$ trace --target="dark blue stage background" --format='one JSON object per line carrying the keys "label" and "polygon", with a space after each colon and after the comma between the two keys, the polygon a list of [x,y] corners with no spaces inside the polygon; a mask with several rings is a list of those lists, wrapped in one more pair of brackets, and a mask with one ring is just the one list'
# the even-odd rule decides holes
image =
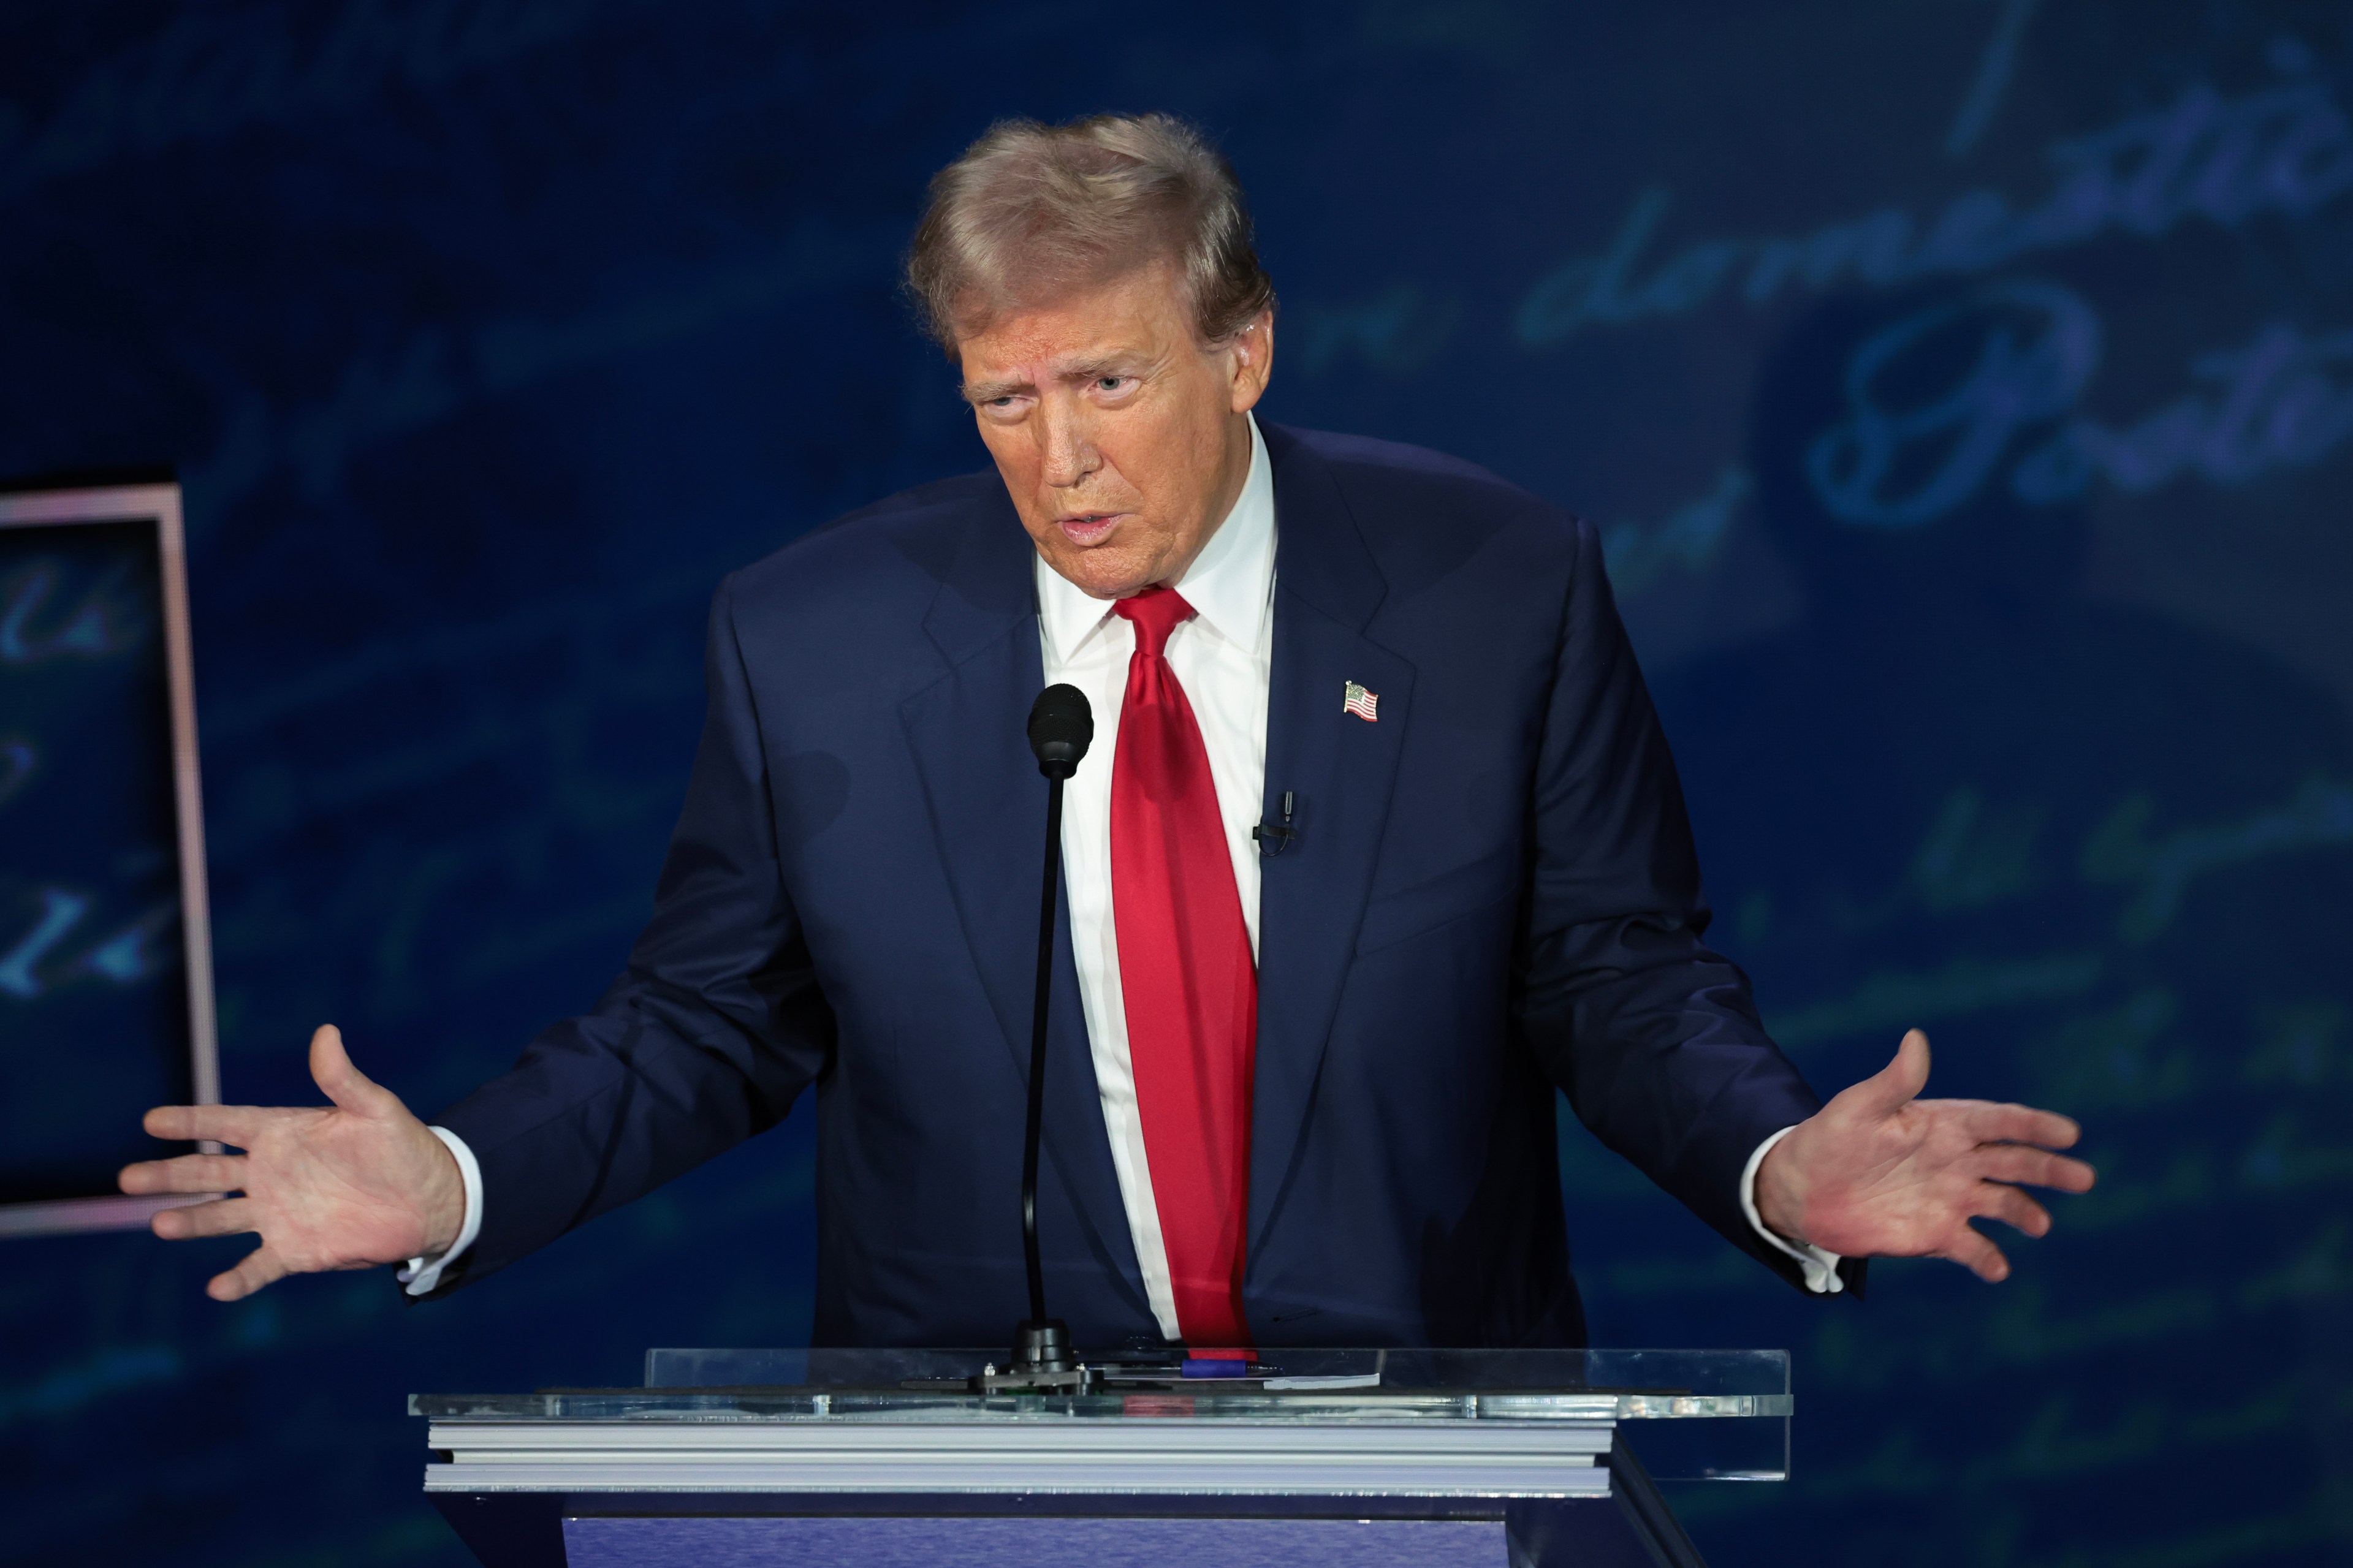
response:
{"label": "dark blue stage background", "polygon": [[[307,1103],[306,1035],[339,1021],[362,1064],[428,1112],[500,1068],[539,1025],[594,997],[641,919],[698,727],[701,616],[714,580],[843,509],[984,459],[943,367],[896,301],[892,271],[928,175],[997,115],[1166,106],[1210,126],[1248,182],[1283,307],[1271,418],[1423,443],[1466,456],[1594,519],[1683,765],[1727,949],[1754,973],[1768,1021],[1824,1087],[1875,1068],[1909,1022],[1932,1031],[1941,1092],[2032,1099],[2078,1114],[2106,1180],[1995,1289],[1940,1263],[1883,1265],[1867,1308],[1798,1299],[1572,1130],[1563,1164],[1579,1274],[1604,1342],[1791,1347],[1800,1392],[1794,1482],[1683,1495],[1711,1559],[1727,1565],[2323,1563],[2353,1548],[2353,20],[2338,4],[1959,0],[1545,5],[1507,0],[809,10],[748,0],[336,0],[14,5],[0,11],[0,472],[170,460],[185,479],[228,1098]],[[444,1305],[406,1312],[384,1273],[299,1279],[227,1309],[200,1288],[245,1242],[168,1247],[141,1235],[0,1243],[0,1561],[281,1564],[464,1562],[417,1492],[423,1436],[405,1393],[632,1382],[646,1345],[795,1342],[809,1323],[810,1153],[803,1119]]]}

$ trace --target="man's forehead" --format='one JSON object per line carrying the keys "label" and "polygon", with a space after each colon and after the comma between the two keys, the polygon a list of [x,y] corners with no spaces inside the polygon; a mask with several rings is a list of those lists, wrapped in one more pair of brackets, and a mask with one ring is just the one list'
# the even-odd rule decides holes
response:
{"label": "man's forehead", "polygon": [[1162,350],[1159,335],[1132,321],[1099,323],[1090,331],[1084,323],[1071,323],[1064,331],[1040,327],[987,332],[959,344],[968,378],[999,380],[1008,378],[1050,380],[1086,375],[1099,365],[1156,356]]}
{"label": "man's forehead", "polygon": [[1159,356],[1187,330],[1180,301],[1164,298],[1163,279],[1146,277],[1130,279],[1050,304],[1005,311],[957,344],[968,380],[1055,379],[1085,374],[1103,363]]}
{"label": "man's forehead", "polygon": [[1027,385],[1042,385],[1076,381],[1082,382],[1113,371],[1129,372],[1155,357],[1141,350],[1121,351],[1107,349],[1095,353],[1032,360],[997,361],[967,360],[965,380],[968,388]]}

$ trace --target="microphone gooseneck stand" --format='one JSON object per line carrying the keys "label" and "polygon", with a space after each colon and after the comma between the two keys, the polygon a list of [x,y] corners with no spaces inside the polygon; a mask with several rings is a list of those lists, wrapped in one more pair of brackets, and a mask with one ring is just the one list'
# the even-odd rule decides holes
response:
{"label": "microphone gooseneck stand", "polygon": [[1059,684],[1046,688],[1033,706],[1027,728],[1030,745],[1049,786],[1037,972],[1025,1131],[1021,1211],[1029,1316],[1017,1326],[1011,1363],[1003,1374],[991,1369],[980,1378],[985,1392],[1004,1386],[1084,1389],[1093,1375],[1075,1361],[1065,1322],[1048,1317],[1037,1228],[1037,1200],[1053,959],[1060,894],[1060,832],[1064,786],[1091,745],[1093,726],[1087,697],[1074,686]]}
{"label": "microphone gooseneck stand", "polygon": [[1065,779],[1049,773],[1046,847],[1028,1095],[1021,1195],[1021,1217],[1030,1316],[1017,1330],[1016,1365],[1026,1369],[1061,1370],[1067,1362],[1066,1325],[1047,1316],[1037,1225],[1037,1189],[1040,1146],[1052,962],[1059,887],[1060,837]]}

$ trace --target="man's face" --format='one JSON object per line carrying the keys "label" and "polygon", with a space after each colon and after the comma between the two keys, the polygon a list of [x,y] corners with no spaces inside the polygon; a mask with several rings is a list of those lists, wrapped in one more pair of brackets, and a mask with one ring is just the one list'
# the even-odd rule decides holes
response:
{"label": "man's face", "polygon": [[1008,311],[958,342],[965,394],[1027,531],[1049,565],[1091,595],[1108,600],[1173,582],[1189,566],[1240,493],[1251,450],[1245,415],[1261,395],[1271,365],[1271,315],[1266,312],[1229,344],[1207,349],[1198,342],[1188,302],[1174,268],[1155,266],[1050,305]]}

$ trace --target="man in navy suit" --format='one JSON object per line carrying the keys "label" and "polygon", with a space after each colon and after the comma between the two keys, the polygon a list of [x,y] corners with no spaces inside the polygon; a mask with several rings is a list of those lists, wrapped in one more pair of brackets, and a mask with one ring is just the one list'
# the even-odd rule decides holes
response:
{"label": "man in navy suit", "polygon": [[1071,786],[1039,1210],[1050,1299],[1079,1342],[1575,1345],[1584,1341],[1556,1175],[1554,1089],[1599,1136],[1747,1253],[1807,1289],[1840,1290],[1872,1253],[1950,1257],[1994,1280],[2007,1267],[1973,1216],[2048,1229],[2021,1184],[2088,1188],[2066,1119],[2021,1107],[1919,1100],[1928,1056],[1915,1030],[1885,1071],[1822,1105],[1764,1033],[1740,971],[1702,943],[1708,917],[1673,765],[1611,601],[1593,530],[1486,472],[1431,452],[1258,423],[1273,353],[1274,304],[1231,174],[1187,127],[1160,117],[999,126],[937,179],[910,281],[963,381],[996,470],[920,488],[849,516],[726,580],[711,616],[708,721],[650,922],[607,996],[428,1128],[353,1068],[331,1026],[311,1046],[330,1109],[162,1108],[149,1130],[245,1149],[131,1167],[126,1191],[243,1194],[156,1216],[166,1237],[259,1230],[264,1245],[209,1287],[232,1300],[290,1271],[407,1259],[407,1289],[435,1295],[488,1273],[778,1121],[810,1089],[818,1121],[818,1342],[881,1345],[997,1344],[1026,1301],[1017,1214],[1044,795],[1022,722],[1042,684],[1067,680],[1092,697],[1098,740]]}

